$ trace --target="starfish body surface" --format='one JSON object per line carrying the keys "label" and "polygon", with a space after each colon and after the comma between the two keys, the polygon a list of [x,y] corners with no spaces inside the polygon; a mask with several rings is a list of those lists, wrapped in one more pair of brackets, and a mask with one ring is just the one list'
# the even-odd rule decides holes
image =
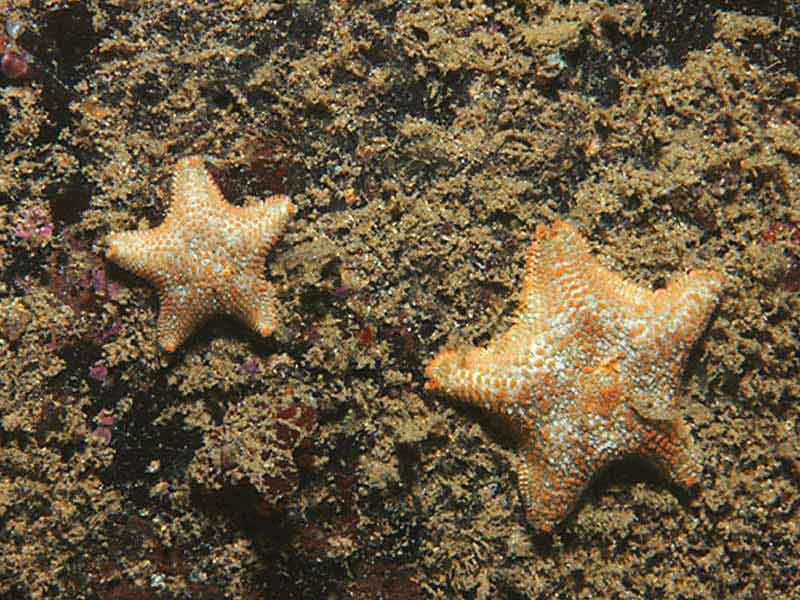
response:
{"label": "starfish body surface", "polygon": [[263,275],[265,256],[278,238],[294,210],[291,200],[285,195],[272,196],[254,206],[238,207],[228,203],[206,169],[200,156],[181,159],[175,167],[171,206],[162,224],[149,230],[114,233],[107,237],[107,258],[152,283],[157,287],[161,302],[157,328],[159,344],[170,353],[176,350],[197,326],[215,314],[230,314],[263,336],[269,335],[276,327],[276,298],[272,288]]}
{"label": "starfish body surface", "polygon": [[513,327],[484,347],[440,352],[426,367],[427,389],[440,391],[499,414],[521,433],[518,479],[529,522],[539,530],[550,531],[572,508],[596,472],[611,461],[630,455],[641,455],[653,460],[673,480],[689,488],[698,482],[701,471],[699,456],[676,409],[679,400],[682,371],[692,345],[702,333],[715,306],[723,284],[721,274],[698,269],[674,279],[666,288],[650,292],[603,268],[577,229],[561,221],[538,227],[529,253],[522,297]]}

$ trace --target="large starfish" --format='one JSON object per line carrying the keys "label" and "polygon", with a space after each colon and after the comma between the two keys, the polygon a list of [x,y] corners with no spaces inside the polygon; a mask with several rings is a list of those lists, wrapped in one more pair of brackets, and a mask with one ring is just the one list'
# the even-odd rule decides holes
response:
{"label": "large starfish", "polygon": [[198,325],[214,314],[231,314],[263,336],[269,335],[276,327],[275,294],[263,274],[265,256],[284,228],[295,209],[287,196],[272,196],[255,206],[239,207],[227,203],[199,156],[181,159],[175,167],[171,207],[162,224],[150,230],[116,233],[107,236],[108,258],[128,270],[154,283],[160,295],[161,305],[158,323],[158,341],[167,352],[173,352]]}
{"label": "large starfish", "polygon": [[547,532],[567,515],[594,474],[611,461],[631,454],[649,457],[675,481],[689,487],[698,482],[701,471],[698,454],[676,409],[679,398],[682,370],[691,347],[704,330],[724,283],[721,274],[698,269],[674,279],[666,288],[652,292],[627,281],[601,266],[578,231],[563,221],[538,227],[529,255],[522,297],[514,326],[483,348],[443,351],[426,367],[427,389],[441,391],[500,414],[521,433],[519,484],[531,525]]}

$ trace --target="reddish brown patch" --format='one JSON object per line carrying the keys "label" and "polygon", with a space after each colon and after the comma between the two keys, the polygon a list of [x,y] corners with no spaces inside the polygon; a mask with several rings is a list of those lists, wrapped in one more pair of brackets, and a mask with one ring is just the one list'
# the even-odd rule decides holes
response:
{"label": "reddish brown patch", "polygon": [[769,243],[773,243],[785,234],[792,243],[800,243],[800,220],[795,220],[788,223],[780,222],[773,223],[773,225],[768,229],[762,233],[762,238]]}
{"label": "reddish brown patch", "polygon": [[281,445],[287,448],[293,447],[297,443],[301,436],[305,437],[311,434],[316,426],[317,420],[317,414],[315,408],[299,403],[293,403],[279,411],[276,415],[276,433]]}
{"label": "reddish brown patch", "polygon": [[[290,472],[290,474],[277,477],[267,475],[262,478],[262,485],[264,489],[264,495],[263,500],[269,502],[270,499],[274,499],[285,496],[293,491],[297,484],[298,478],[296,474]],[[282,469],[283,473],[289,473],[289,469]]]}
{"label": "reddish brown patch", "polygon": [[155,597],[154,593],[149,589],[137,587],[133,587],[129,581],[121,581],[105,592],[100,595],[102,600],[149,600]]}
{"label": "reddish brown patch", "polygon": [[799,247],[789,250],[789,256],[790,262],[789,267],[784,273],[781,279],[780,284],[783,289],[792,292],[800,291],[800,220],[795,220],[787,223],[783,222],[776,222],[768,229],[761,234],[764,241],[768,243],[774,243],[780,239],[786,239],[792,244]]}
{"label": "reddish brown patch", "polygon": [[322,529],[316,526],[311,526],[300,529],[296,534],[294,538],[296,544],[300,546],[304,552],[312,556],[317,555],[324,555],[327,548],[327,542],[328,536]]}
{"label": "reddish brown patch", "polygon": [[374,335],[372,329],[368,326],[364,326],[357,334],[358,339],[360,344],[365,347],[370,347],[373,343],[374,339]]}
{"label": "reddish brown patch", "polygon": [[0,68],[5,76],[11,79],[15,79],[23,77],[27,75],[29,71],[29,54],[13,50],[9,50],[4,53],[0,62]]}
{"label": "reddish brown patch", "polygon": [[285,153],[285,148],[282,144],[272,141],[268,141],[261,147],[255,150],[250,159],[249,168],[266,188],[277,194],[281,194],[286,193],[285,179],[288,172],[288,167],[286,162],[280,155]]}
{"label": "reddish brown patch", "polygon": [[374,567],[370,572],[359,578],[359,581],[352,583],[346,587],[342,596],[356,600],[365,600],[377,598],[390,598],[394,600],[421,600],[427,597],[418,584],[411,579],[412,573],[409,569],[396,569],[389,565]]}
{"label": "reddish brown patch", "polygon": [[334,479],[335,483],[338,490],[343,494],[349,493],[352,487],[355,483],[356,479],[355,475],[351,474],[341,473],[336,473]]}

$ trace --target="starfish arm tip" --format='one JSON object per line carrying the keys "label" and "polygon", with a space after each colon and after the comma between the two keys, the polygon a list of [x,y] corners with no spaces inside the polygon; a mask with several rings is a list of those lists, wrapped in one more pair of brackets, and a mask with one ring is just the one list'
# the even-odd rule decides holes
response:
{"label": "starfish arm tip", "polygon": [[167,319],[166,319],[163,314],[159,318],[159,322],[157,328],[157,338],[160,347],[164,349],[167,353],[171,353],[175,352],[182,342],[180,335],[175,331],[175,327],[170,327]]}
{"label": "starfish arm tip", "polygon": [[160,346],[169,352],[173,352],[189,338],[198,325],[202,324],[211,314],[196,297],[179,301],[167,291],[160,291],[161,306],[157,323],[157,335]]}
{"label": "starfish arm tip", "polygon": [[137,241],[134,236],[139,232],[115,232],[107,235],[105,239],[106,251],[106,258],[111,261],[128,270],[133,270],[138,276],[139,272],[134,270],[134,258],[136,253]]}
{"label": "starfish arm tip", "polygon": [[118,249],[116,241],[110,234],[105,240],[106,246],[106,250],[105,254],[107,259],[113,261],[117,258],[118,254]]}
{"label": "starfish arm tip", "polygon": [[269,199],[272,203],[281,205],[286,212],[291,216],[296,212],[296,208],[292,201],[290,196],[283,194],[278,194],[270,197]]}
{"label": "starfish arm tip", "polygon": [[449,360],[455,353],[453,350],[443,350],[433,357],[426,367],[425,372],[425,376],[438,387],[443,372],[447,367]]}
{"label": "starfish arm tip", "polygon": [[205,163],[204,158],[200,155],[193,155],[186,156],[178,160],[176,166],[176,172],[183,169],[196,168],[205,168]]}
{"label": "starfish arm tip", "polygon": [[548,473],[544,464],[536,458],[535,453],[529,448],[523,451],[523,460],[519,467],[519,488],[528,521],[533,528],[545,533],[551,532],[554,528],[569,512],[573,508],[586,482],[579,483],[574,480],[559,478],[554,478],[552,473]]}
{"label": "starfish arm tip", "polygon": [[[231,308],[231,312],[236,315],[246,325],[263,337],[268,337],[276,330],[278,319],[275,295],[271,285],[266,282],[262,281],[255,285],[253,293],[258,300],[253,304],[240,304]],[[245,289],[242,294],[242,299],[250,296]]]}
{"label": "starfish arm tip", "polygon": [[717,297],[724,289],[728,283],[728,279],[726,275],[715,271],[707,270],[699,270],[700,275],[702,276],[706,284]]}
{"label": "starfish arm tip", "polygon": [[105,236],[104,240],[103,240],[107,248],[106,252],[107,256],[113,253],[117,253],[119,250],[122,241],[126,234],[129,234],[131,232],[111,232]]}
{"label": "starfish arm tip", "polygon": [[273,210],[277,210],[280,219],[283,223],[279,226],[279,230],[276,234],[276,238],[282,231],[283,227],[288,219],[292,217],[297,213],[296,208],[290,197],[287,195],[279,195],[270,197],[270,205]]}

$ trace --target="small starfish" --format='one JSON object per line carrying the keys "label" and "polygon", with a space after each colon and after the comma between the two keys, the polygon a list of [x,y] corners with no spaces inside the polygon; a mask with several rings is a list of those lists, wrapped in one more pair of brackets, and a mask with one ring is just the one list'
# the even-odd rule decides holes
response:
{"label": "small starfish", "polygon": [[548,227],[539,225],[529,255],[522,297],[514,326],[483,348],[441,352],[426,368],[427,390],[438,390],[501,414],[522,436],[519,467],[519,484],[531,525],[547,532],[569,512],[595,473],[610,462],[628,455],[642,455],[651,459],[674,480],[688,487],[698,483],[701,470],[698,454],[677,411],[683,367],[691,347],[704,330],[724,283],[721,274],[696,269],[653,293],[605,269],[591,254],[587,243],[573,226],[559,220]]}
{"label": "small starfish", "polygon": [[294,209],[289,197],[281,195],[271,196],[256,206],[238,207],[228,203],[207,171],[200,156],[181,159],[175,167],[171,207],[162,224],[150,230],[109,234],[107,257],[124,268],[154,283],[162,300],[158,323],[158,341],[167,352],[173,352],[197,326],[215,314],[231,314],[263,336],[269,335],[276,326],[275,293],[263,274],[265,256],[284,228]]}

